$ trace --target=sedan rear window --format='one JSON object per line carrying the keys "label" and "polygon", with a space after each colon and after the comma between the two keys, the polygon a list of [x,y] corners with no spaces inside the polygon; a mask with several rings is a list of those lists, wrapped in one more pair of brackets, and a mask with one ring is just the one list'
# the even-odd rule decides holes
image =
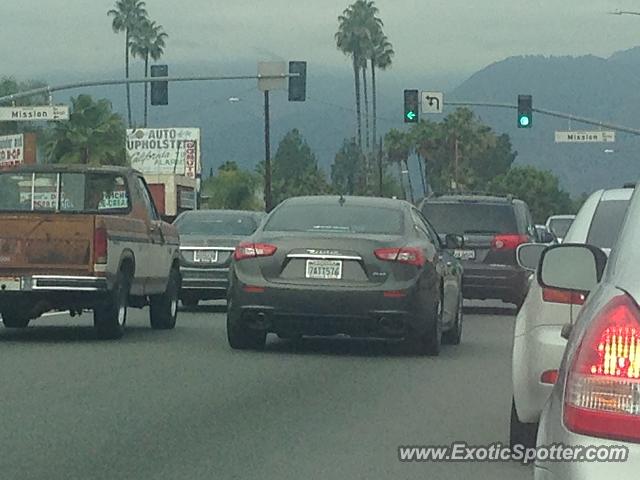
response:
{"label": "sedan rear window", "polygon": [[464,202],[454,203],[425,203],[422,210],[423,214],[431,223],[439,233],[444,234],[485,233],[489,234],[502,233],[517,233],[518,231],[514,210],[511,205],[501,205]]}
{"label": "sedan rear window", "polygon": [[187,214],[175,221],[175,225],[181,235],[233,236],[247,236],[252,234],[257,228],[257,221],[252,217],[247,215],[219,214]]}
{"label": "sedan rear window", "polygon": [[402,210],[375,206],[347,205],[340,206],[337,202],[335,205],[324,204],[306,205],[284,205],[273,212],[264,229],[266,231],[319,232],[376,234],[399,235],[404,231],[403,215]]}
{"label": "sedan rear window", "polygon": [[624,220],[629,201],[627,200],[612,200],[600,202],[596,210],[591,223],[586,243],[602,248],[611,249],[616,241]]}

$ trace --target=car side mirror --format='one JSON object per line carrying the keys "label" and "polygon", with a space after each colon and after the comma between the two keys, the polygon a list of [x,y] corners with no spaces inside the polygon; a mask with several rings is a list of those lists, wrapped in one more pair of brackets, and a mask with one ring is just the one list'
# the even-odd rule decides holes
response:
{"label": "car side mirror", "polygon": [[451,249],[458,249],[464,247],[464,238],[462,235],[454,234],[447,234],[445,237],[445,244],[446,248]]}
{"label": "car side mirror", "polygon": [[518,246],[516,253],[517,263],[523,268],[528,271],[533,272],[537,269],[542,253],[548,246],[538,243],[526,243]]}
{"label": "car side mirror", "polygon": [[603,275],[607,260],[607,255],[600,249],[591,245],[577,244],[562,244],[546,248],[542,253],[537,271],[537,281],[544,288],[550,288],[587,294],[599,283]]}
{"label": "car side mirror", "polygon": [[570,336],[573,329],[573,325],[572,323],[568,323],[563,325],[561,332],[561,337],[566,340],[568,340]]}

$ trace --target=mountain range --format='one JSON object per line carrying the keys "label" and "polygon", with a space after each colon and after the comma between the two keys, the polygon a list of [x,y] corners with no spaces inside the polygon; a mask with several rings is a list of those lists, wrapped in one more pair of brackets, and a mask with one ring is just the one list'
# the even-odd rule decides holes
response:
{"label": "mountain range", "polygon": [[[410,76],[391,70],[378,75],[378,127],[381,134],[391,128],[407,128],[402,122],[402,90],[408,88],[446,92],[444,101],[471,101],[516,103],[517,94],[532,94],[534,107],[564,112],[631,127],[640,124],[640,46],[604,58],[593,56],[527,56],[511,57],[488,66],[465,80],[456,74],[436,75],[429,71]],[[263,97],[254,80],[170,84],[169,106],[151,108],[150,127],[201,127],[203,137],[203,169],[206,174],[226,161],[236,161],[243,167],[252,168],[264,158]],[[497,132],[509,134],[518,153],[516,163],[550,170],[560,178],[562,186],[574,195],[600,188],[619,186],[640,177],[640,164],[635,151],[640,145],[639,139],[632,134],[616,133],[616,144],[555,144],[554,137],[555,130],[592,130],[596,128],[535,113],[531,129],[517,129],[515,111],[481,107],[473,110]],[[305,103],[288,103],[285,91],[274,91],[271,96],[271,140],[274,153],[279,140],[290,128],[299,128],[327,173],[343,139],[354,136],[354,108],[353,79],[349,63],[343,69],[331,69],[309,64],[307,98]],[[171,65],[171,75],[202,75],[206,74],[239,75],[256,73],[256,65],[220,63]],[[126,113],[123,86],[95,88],[83,91],[98,97],[109,98],[120,113]],[[134,118],[140,124],[142,87],[134,85]],[[80,92],[74,91],[65,95],[58,94],[55,100],[64,101]],[[51,83],[70,80],[70,75],[47,80]],[[120,78],[119,72],[114,71],[103,74],[108,78]],[[415,165],[412,174],[418,175]],[[445,114],[452,109],[446,106]]]}

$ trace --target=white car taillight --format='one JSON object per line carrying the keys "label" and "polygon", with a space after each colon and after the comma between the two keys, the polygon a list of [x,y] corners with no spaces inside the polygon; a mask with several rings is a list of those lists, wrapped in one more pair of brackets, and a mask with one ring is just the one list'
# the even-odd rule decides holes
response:
{"label": "white car taillight", "polygon": [[567,378],[565,393],[563,419],[566,427],[574,432],[599,437],[640,442],[640,309],[629,295],[623,294],[612,299],[594,318],[577,351]]}

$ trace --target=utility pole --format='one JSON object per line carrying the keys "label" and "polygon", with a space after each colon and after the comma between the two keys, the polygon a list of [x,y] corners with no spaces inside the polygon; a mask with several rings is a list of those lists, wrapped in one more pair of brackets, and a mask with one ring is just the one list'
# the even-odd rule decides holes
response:
{"label": "utility pole", "polygon": [[382,197],[383,195],[383,176],[384,172],[383,163],[383,140],[384,139],[380,138],[378,152],[378,159],[377,165],[378,163],[379,179],[379,196]]}
{"label": "utility pole", "polygon": [[269,90],[264,90],[264,109],[265,123],[264,127],[265,141],[265,168],[264,191],[265,212],[270,212],[273,207],[272,202],[272,177],[270,143],[270,115],[269,94]]}
{"label": "utility pole", "polygon": [[454,169],[454,175],[455,189],[456,193],[458,192],[459,188],[459,141],[456,136],[455,142],[455,146]]}

